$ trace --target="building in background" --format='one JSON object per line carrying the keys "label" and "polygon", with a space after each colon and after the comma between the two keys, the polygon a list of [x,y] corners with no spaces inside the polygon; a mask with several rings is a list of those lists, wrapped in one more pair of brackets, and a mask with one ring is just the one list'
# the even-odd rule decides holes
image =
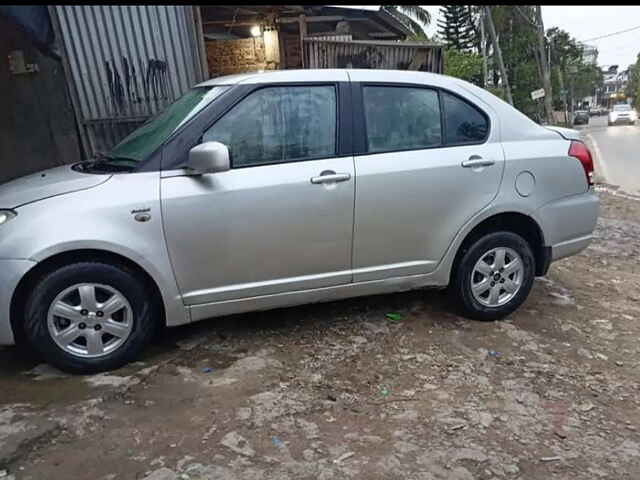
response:
{"label": "building in background", "polygon": [[582,63],[590,65],[597,65],[598,49],[594,46],[588,45],[584,43],[579,43],[582,48]]}
{"label": "building in background", "polygon": [[[581,62],[586,65],[597,66],[598,51],[596,47],[578,41],[578,45],[582,48]],[[578,103],[578,107],[581,109],[589,109],[597,107],[602,101],[603,91],[599,88],[595,88],[592,95],[582,98]]]}
{"label": "building in background", "polygon": [[373,68],[410,69],[437,72],[442,72],[442,56],[441,47],[432,44],[403,42],[411,33],[400,21],[380,8],[292,5],[280,6],[255,6],[218,5],[200,7],[201,12],[209,75],[213,76],[257,70],[303,68]]}
{"label": "building in background", "polygon": [[604,83],[603,90],[603,104],[610,108],[619,103],[628,103],[631,101],[627,97],[625,92],[629,81],[629,68],[623,71],[619,71],[619,65],[612,65],[603,70]]}

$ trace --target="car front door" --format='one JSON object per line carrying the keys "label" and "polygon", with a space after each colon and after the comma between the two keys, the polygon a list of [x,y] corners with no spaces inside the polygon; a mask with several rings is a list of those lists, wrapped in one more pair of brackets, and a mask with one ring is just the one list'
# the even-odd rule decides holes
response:
{"label": "car front door", "polygon": [[339,285],[352,282],[351,259],[355,178],[352,154],[341,154],[340,131],[340,91],[349,91],[347,83],[258,86],[204,132],[202,142],[217,141],[229,147],[231,170],[200,176],[178,176],[162,179],[161,187],[163,215],[167,243],[175,274],[186,305],[193,305]]}
{"label": "car front door", "polygon": [[355,155],[356,187],[354,238],[354,282],[428,273],[434,270],[459,229],[475,214],[488,205],[497,194],[504,164],[504,155],[498,138],[490,130],[490,117],[476,106],[449,91],[410,85],[354,84],[354,103],[361,106],[360,114],[362,128],[356,147],[361,151]]}

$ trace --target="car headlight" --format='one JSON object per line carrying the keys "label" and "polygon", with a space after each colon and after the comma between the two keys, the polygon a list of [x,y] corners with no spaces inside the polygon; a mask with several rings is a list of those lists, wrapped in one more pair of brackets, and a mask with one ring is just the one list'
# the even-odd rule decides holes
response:
{"label": "car headlight", "polygon": [[6,224],[9,220],[13,219],[16,215],[17,214],[13,211],[9,210],[0,210],[0,225]]}

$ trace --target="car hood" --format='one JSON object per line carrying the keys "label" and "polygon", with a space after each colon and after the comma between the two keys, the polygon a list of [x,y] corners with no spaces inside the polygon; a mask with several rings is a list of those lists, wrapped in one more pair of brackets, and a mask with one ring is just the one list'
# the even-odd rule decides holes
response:
{"label": "car hood", "polygon": [[553,131],[557,133],[565,139],[568,140],[582,140],[580,132],[578,130],[561,127],[553,126],[544,126],[549,130]]}
{"label": "car hood", "polygon": [[68,165],[42,171],[16,179],[0,185],[0,208],[16,208],[34,202],[55,196],[95,187],[108,180],[112,174],[91,174],[78,172]]}

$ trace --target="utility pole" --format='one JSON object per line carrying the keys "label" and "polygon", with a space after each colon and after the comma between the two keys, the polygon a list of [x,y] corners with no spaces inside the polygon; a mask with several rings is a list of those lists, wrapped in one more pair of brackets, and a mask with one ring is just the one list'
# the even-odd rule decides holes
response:
{"label": "utility pole", "polygon": [[553,124],[552,91],[549,65],[545,59],[545,47],[544,43],[545,37],[544,27],[541,12],[541,6],[537,5],[535,8],[536,16],[536,28],[538,40],[538,49],[543,79],[543,87],[545,91],[544,103],[547,120],[549,124]]}
{"label": "utility pole", "polygon": [[488,83],[488,74],[487,55],[486,48],[485,25],[484,17],[485,15],[485,11],[483,7],[480,11],[479,22],[480,20],[481,45],[481,52],[483,63],[483,86],[486,90]]}
{"label": "utility pole", "polygon": [[497,58],[500,74],[505,90],[507,100],[513,107],[513,100],[509,84],[509,80],[506,71],[503,60],[500,46],[498,42],[494,24],[491,11],[489,6],[483,6],[491,40],[493,46],[494,54]]}
{"label": "utility pole", "polygon": [[567,93],[565,90],[563,71],[562,67],[560,64],[557,69],[561,97],[563,102],[563,111],[565,123],[568,127],[569,123],[567,103]]}
{"label": "utility pole", "polygon": [[575,65],[571,65],[568,67],[569,77],[569,126],[573,126],[574,112],[574,84],[575,76],[577,72],[577,68]]}

